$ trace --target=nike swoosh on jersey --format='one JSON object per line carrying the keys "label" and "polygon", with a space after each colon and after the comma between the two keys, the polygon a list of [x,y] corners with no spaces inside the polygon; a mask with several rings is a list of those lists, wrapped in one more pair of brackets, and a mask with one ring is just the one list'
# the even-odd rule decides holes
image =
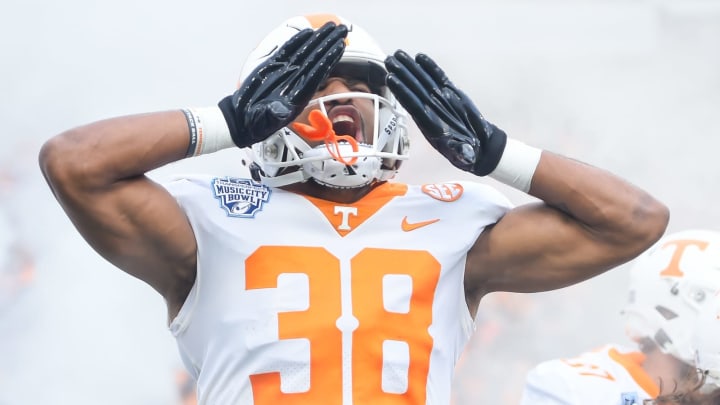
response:
{"label": "nike swoosh on jersey", "polygon": [[402,230],[406,232],[409,232],[417,229],[434,223],[439,221],[439,219],[435,219],[417,222],[412,223],[408,222],[407,217],[408,216],[405,216],[402,221],[401,226]]}

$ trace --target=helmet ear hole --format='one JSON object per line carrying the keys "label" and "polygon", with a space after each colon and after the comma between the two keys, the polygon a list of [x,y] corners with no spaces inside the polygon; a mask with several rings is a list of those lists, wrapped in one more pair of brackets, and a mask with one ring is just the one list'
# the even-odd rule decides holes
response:
{"label": "helmet ear hole", "polygon": [[657,306],[655,307],[657,311],[663,318],[667,320],[671,320],[675,318],[677,318],[678,314],[667,308],[662,306]]}

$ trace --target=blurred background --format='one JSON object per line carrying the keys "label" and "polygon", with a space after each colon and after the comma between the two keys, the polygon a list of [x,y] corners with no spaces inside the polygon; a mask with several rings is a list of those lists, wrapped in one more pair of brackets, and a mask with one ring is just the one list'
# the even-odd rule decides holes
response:
{"label": "blurred background", "polygon": [[[168,0],[65,0],[4,0],[0,21],[0,121],[2,125],[0,155],[0,405],[71,404],[181,404],[186,387],[176,347],[166,325],[164,302],[152,289],[103,261],[79,236],[48,189],[37,167],[37,151],[44,140],[66,129],[103,118],[132,113],[213,104],[232,91],[245,56],[263,36],[289,16],[317,12],[335,12],[366,28],[389,53],[398,48],[432,55],[461,89],[470,94],[484,115],[515,138],[608,169],[649,190],[672,210],[669,231],[720,227],[720,158],[720,0],[587,1],[536,0],[476,1],[380,0],[243,2]],[[456,404],[517,404],[526,371],[538,362],[555,357],[568,357],[609,342],[627,344],[619,314],[626,295],[627,264],[586,282],[557,291],[528,295],[497,293],[486,297],[479,307],[478,328],[458,366],[453,398]],[[398,180],[419,183],[472,178],[452,168],[415,133],[412,159],[402,169]],[[173,164],[151,174],[160,180],[180,171],[242,176],[241,151],[230,150]],[[517,205],[531,200],[527,196],[486,179],[476,179],[499,186]]]}

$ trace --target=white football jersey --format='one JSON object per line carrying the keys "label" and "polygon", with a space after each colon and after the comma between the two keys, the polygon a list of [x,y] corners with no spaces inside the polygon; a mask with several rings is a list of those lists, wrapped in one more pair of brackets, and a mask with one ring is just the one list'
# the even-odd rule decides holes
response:
{"label": "white football jersey", "polygon": [[474,327],[465,300],[463,282],[466,254],[485,227],[496,222],[510,207],[509,200],[488,185],[466,182],[410,186],[398,183],[385,183],[354,204],[342,204],[316,199],[238,178],[189,177],[166,185],[189,217],[198,245],[197,279],[183,307],[170,325],[186,367],[196,379],[200,404],[447,404],[450,400],[451,381],[455,364]]}
{"label": "white football jersey", "polygon": [[659,387],[641,366],[644,357],[643,353],[612,345],[606,345],[595,351],[584,353],[575,358],[550,360],[539,364],[528,373],[521,404],[525,405],[643,405],[643,400],[654,398],[659,394]]}

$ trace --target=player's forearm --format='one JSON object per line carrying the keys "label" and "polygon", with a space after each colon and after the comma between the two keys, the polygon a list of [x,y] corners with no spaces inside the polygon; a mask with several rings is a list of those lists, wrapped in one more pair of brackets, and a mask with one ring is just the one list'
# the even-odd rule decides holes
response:
{"label": "player's forearm", "polygon": [[532,179],[529,193],[572,217],[586,226],[589,231],[607,242],[633,250],[643,250],[662,235],[668,223],[669,213],[667,207],[643,190],[608,172],[595,167],[548,152],[544,151]]}
{"label": "player's forearm", "polygon": [[185,157],[189,143],[189,130],[184,114],[178,110],[121,117],[100,121],[72,129],[52,138],[43,145],[40,155],[40,166],[45,176],[54,188],[61,182],[66,186],[87,189],[96,189],[110,186],[116,182],[143,174],[149,171]]}

